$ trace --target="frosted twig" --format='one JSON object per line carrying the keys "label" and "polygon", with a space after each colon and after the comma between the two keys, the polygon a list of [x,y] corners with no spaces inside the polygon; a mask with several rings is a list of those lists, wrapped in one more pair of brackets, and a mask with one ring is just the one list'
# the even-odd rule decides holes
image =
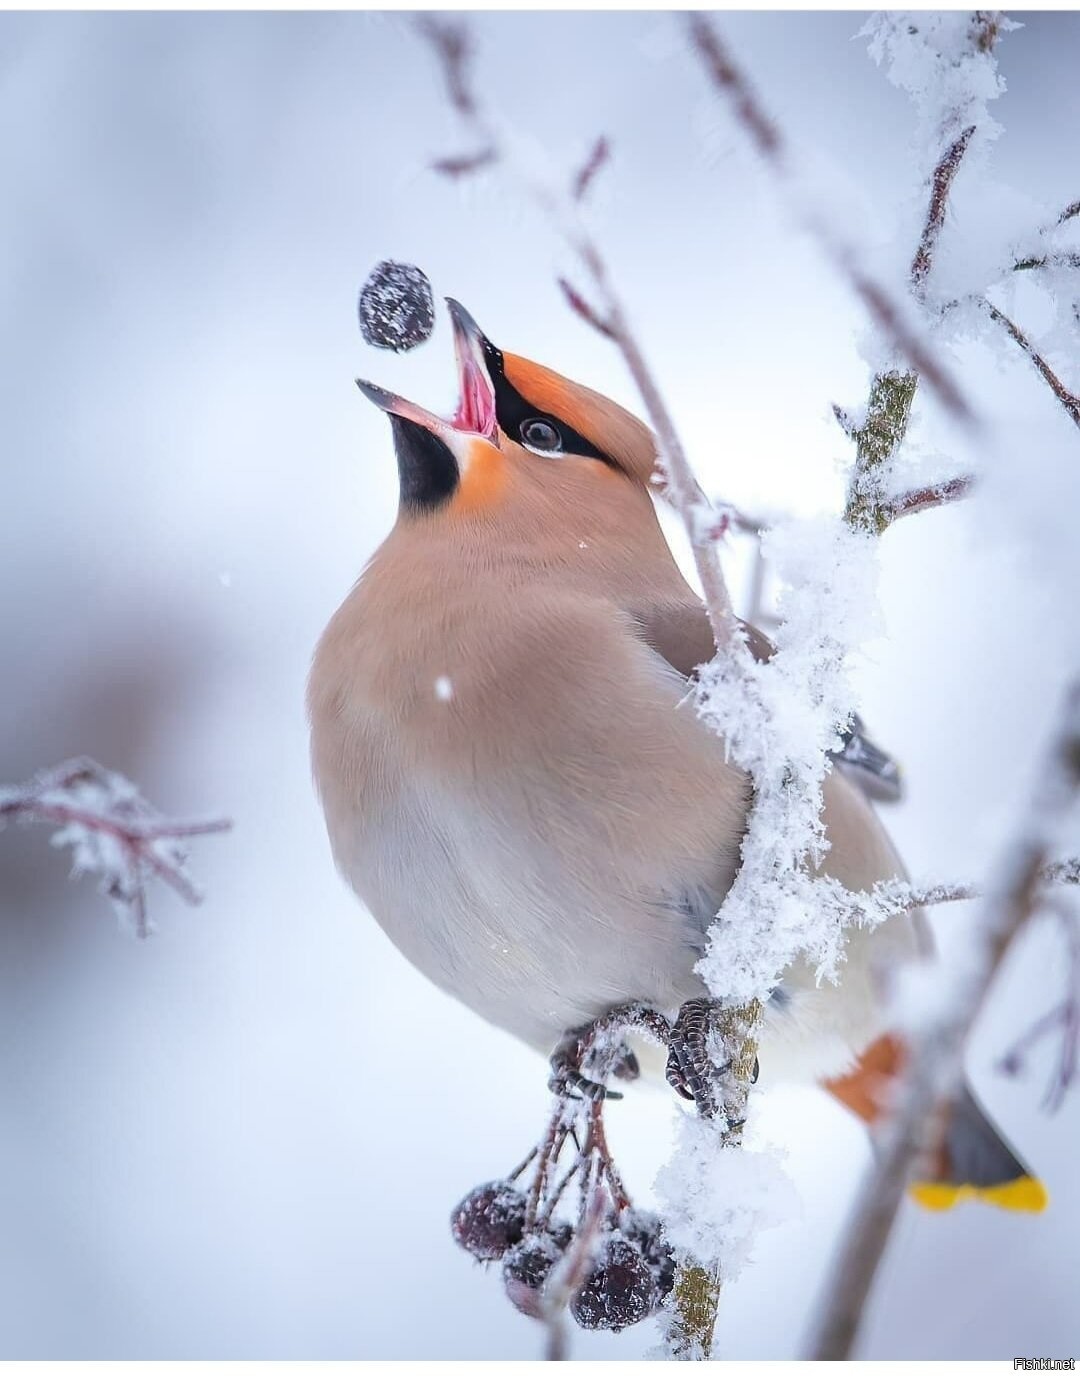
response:
{"label": "frosted twig", "polygon": [[999,862],[984,910],[979,937],[967,969],[956,976],[950,998],[939,1001],[941,1010],[911,1042],[896,1106],[882,1136],[875,1165],[859,1193],[853,1220],[827,1291],[825,1312],[808,1354],[816,1360],[847,1360],[854,1348],[866,1302],[905,1189],[917,1162],[931,1153],[961,1087],[963,1048],[1006,953],[1039,904],[1043,875],[1056,828],[1080,793],[1080,684],[1070,685],[1046,765],[1020,833]]}
{"label": "frosted twig", "polygon": [[943,405],[957,419],[971,426],[976,422],[973,411],[955,381],[937,357],[928,341],[910,320],[904,306],[862,268],[855,248],[796,191],[785,138],[769,115],[707,15],[695,11],[684,16],[690,37],[716,89],[730,102],[733,112],[787,197],[793,212],[860,300],[889,341],[934,391]]}
{"label": "frosted twig", "polygon": [[675,424],[612,281],[604,257],[581,219],[578,200],[607,153],[597,156],[599,145],[567,194],[539,181],[508,154],[501,123],[484,110],[471,83],[469,71],[470,39],[465,24],[430,15],[420,21],[419,30],[432,45],[442,69],[452,103],[480,147],[521,182],[528,195],[547,214],[589,278],[597,304],[590,306],[569,283],[563,287],[576,311],[616,344],[637,386],[659,444],[658,466],[668,495],[685,522],[717,647],[728,645],[736,656],[744,649],[714,543],[702,537],[698,529],[698,512],[708,504],[695,478]]}
{"label": "frosted twig", "polygon": [[976,128],[970,124],[947,148],[937,164],[932,178],[930,202],[922,236],[911,266],[910,274],[912,283],[917,291],[922,287],[931,267],[933,254],[945,217],[948,195],[957,171]]}
{"label": "frosted twig", "polygon": [[60,827],[51,840],[54,846],[70,845],[74,851],[73,874],[91,873],[100,876],[100,889],[130,922],[137,936],[146,937],[151,930],[146,909],[145,882],[153,875],[167,883],[189,904],[198,904],[203,896],[188,873],[186,839],[228,831],[233,823],[226,819],[180,820],[166,818],[141,797],[134,783],[87,758],[77,758],[40,773],[23,785],[0,787],[0,827],[7,820],[48,822]]}
{"label": "frosted twig", "polygon": [[970,495],[976,485],[972,475],[961,475],[921,489],[915,489],[888,499],[881,509],[888,525],[906,516],[961,500]]}
{"label": "frosted twig", "polygon": [[985,298],[979,298],[979,303],[994,321],[1002,326],[1027,357],[1066,411],[1073,423],[1080,428],[1080,397],[1069,391],[1029,339],[1011,319]]}
{"label": "frosted twig", "polygon": [[1066,251],[1049,253],[1041,256],[1031,256],[1021,259],[1014,263],[1012,270],[1018,272],[1038,269],[1063,267],[1068,268],[1080,268],[1080,253]]}
{"label": "frosted twig", "polygon": [[[845,517],[851,526],[879,534],[896,518],[941,503],[928,500],[901,506],[884,495],[890,463],[904,441],[919,378],[917,372],[892,370],[880,373],[873,379],[864,425],[857,426],[835,407],[838,419],[856,444],[856,459],[850,482]],[[976,129],[971,124],[943,150],[931,178],[931,191],[922,235],[910,266],[909,277],[914,293],[922,297],[946,214],[948,196],[962,160]],[[976,25],[973,38],[984,32]],[[943,500],[955,500],[956,492]]]}

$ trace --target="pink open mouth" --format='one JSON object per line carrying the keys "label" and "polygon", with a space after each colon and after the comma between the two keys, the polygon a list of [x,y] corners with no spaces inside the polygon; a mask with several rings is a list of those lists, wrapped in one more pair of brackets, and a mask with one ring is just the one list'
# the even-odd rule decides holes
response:
{"label": "pink open mouth", "polygon": [[459,365],[461,397],[456,411],[450,421],[455,429],[476,433],[485,438],[492,438],[496,427],[494,393],[485,369],[470,356],[462,356],[459,351]]}
{"label": "pink open mouth", "polygon": [[495,439],[497,426],[494,391],[484,357],[484,337],[472,317],[457,301],[447,298],[453,326],[455,354],[458,366],[460,394],[458,407],[450,422],[455,429],[475,433],[488,440]]}

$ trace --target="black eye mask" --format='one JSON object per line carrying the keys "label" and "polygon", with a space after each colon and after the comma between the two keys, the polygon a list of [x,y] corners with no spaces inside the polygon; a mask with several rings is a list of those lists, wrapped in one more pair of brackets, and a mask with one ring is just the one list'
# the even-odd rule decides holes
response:
{"label": "black eye mask", "polygon": [[528,421],[543,421],[555,427],[562,437],[561,454],[592,458],[620,471],[619,465],[566,422],[531,403],[510,383],[505,374],[503,354],[485,339],[484,344],[485,359],[495,396],[496,417],[500,428],[516,442],[522,442],[521,426]]}

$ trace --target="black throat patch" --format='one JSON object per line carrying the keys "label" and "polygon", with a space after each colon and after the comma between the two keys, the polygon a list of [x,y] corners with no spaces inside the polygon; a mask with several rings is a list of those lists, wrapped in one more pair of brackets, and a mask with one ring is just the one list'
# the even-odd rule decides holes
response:
{"label": "black throat patch", "polygon": [[402,507],[411,511],[432,510],[446,503],[452,497],[461,479],[456,459],[445,443],[425,427],[392,413],[390,417],[399,472],[400,500]]}

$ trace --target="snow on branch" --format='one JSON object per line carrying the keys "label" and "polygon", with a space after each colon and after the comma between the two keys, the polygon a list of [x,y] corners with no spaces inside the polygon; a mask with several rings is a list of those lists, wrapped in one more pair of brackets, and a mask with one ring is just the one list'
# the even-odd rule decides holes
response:
{"label": "snow on branch", "polygon": [[53,845],[73,848],[73,875],[91,874],[99,876],[101,891],[139,938],[146,938],[152,929],[147,912],[145,885],[154,876],[169,885],[189,904],[198,904],[204,896],[187,871],[189,839],[228,831],[233,824],[227,819],[176,820],[166,817],[145,800],[131,781],[87,758],[77,758],[41,772],[23,785],[0,787],[0,827],[8,820],[49,823],[60,828],[51,838]]}
{"label": "snow on branch", "polygon": [[[708,16],[696,11],[685,16],[690,38],[718,92],[729,102],[735,116],[786,197],[795,216],[864,305],[888,341],[926,381],[953,417],[971,427],[976,417],[968,401],[907,306],[864,268],[857,248],[800,187],[784,136],[762,105],[754,89]],[[966,147],[966,141],[956,154],[957,163]],[[947,177],[943,195],[947,193],[951,173]]]}
{"label": "snow on branch", "polygon": [[994,322],[1002,326],[1017,345],[1022,350],[1076,426],[1080,428],[1080,397],[1070,392],[1030,340],[1011,319],[986,298],[982,298],[979,303]]}
{"label": "snow on branch", "polygon": [[[1062,827],[1080,793],[1080,680],[1069,687],[1039,783],[1012,842],[998,864],[984,903],[980,932],[966,967],[953,973],[946,986],[934,991],[934,1015],[908,1040],[909,1058],[895,1107],[882,1136],[875,1164],[858,1195],[854,1218],[827,1291],[825,1312],[808,1355],[816,1360],[844,1360],[853,1353],[863,1312],[905,1189],[919,1163],[932,1155],[962,1087],[962,1051],[1005,957],[1016,938],[1044,902],[1044,879]],[[1076,861],[1068,861],[1058,873],[1075,875]]]}

